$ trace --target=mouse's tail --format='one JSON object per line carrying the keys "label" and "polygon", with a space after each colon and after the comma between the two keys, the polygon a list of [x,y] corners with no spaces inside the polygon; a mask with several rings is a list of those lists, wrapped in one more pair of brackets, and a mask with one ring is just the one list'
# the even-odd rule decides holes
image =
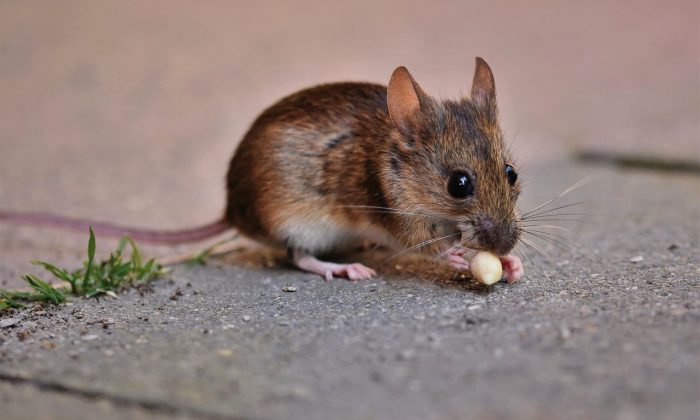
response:
{"label": "mouse's tail", "polygon": [[153,243],[176,244],[200,241],[214,236],[233,227],[223,218],[208,224],[192,228],[171,231],[134,228],[110,223],[71,218],[38,212],[22,212],[0,211],[0,222],[38,226],[43,226],[61,228],[77,231],[87,231],[90,226],[97,235],[118,237],[123,236],[128,236],[137,241]]}

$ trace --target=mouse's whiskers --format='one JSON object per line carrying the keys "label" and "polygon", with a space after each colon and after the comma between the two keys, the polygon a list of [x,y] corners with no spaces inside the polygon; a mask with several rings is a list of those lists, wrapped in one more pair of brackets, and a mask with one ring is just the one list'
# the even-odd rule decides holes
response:
{"label": "mouse's whiskers", "polygon": [[541,209],[547,206],[553,202],[565,196],[571,192],[591,182],[592,177],[587,177],[575,183],[571,186],[560,193],[551,199],[546,201],[535,208],[525,213],[521,217],[521,219],[526,218]]}
{"label": "mouse's whiskers", "polygon": [[410,252],[414,251],[431,244],[435,242],[453,237],[461,234],[461,232],[455,232],[450,234],[443,236],[423,241],[417,244],[403,250],[387,258],[387,261]]}
{"label": "mouse's whiskers", "polygon": [[552,262],[541,248],[540,248],[533,242],[528,239],[522,237],[521,236],[520,241],[526,248],[524,249],[528,249],[534,252],[537,257],[542,259],[548,263],[551,264]]}
{"label": "mouse's whiskers", "polygon": [[[466,240],[462,239],[459,245],[465,250],[470,248],[468,245],[472,243],[476,239],[477,233],[473,230]],[[451,249],[451,246],[446,249],[432,258],[432,261],[436,262],[440,262]],[[465,232],[461,232],[464,238]]]}
{"label": "mouse's whiskers", "polygon": [[[518,218],[516,230],[520,233],[519,243],[523,246],[523,256],[525,251],[534,252],[534,256],[550,264],[553,263],[543,250],[550,246],[568,252],[582,251],[588,252],[585,248],[564,234],[572,234],[572,230],[550,223],[557,222],[570,224],[583,222],[590,223],[588,218],[593,215],[577,210],[587,201],[578,201],[559,205],[560,200],[572,192],[591,182],[594,177],[588,177],[578,181],[555,196],[523,214]],[[552,230],[566,233],[553,233]],[[547,245],[543,248],[541,247],[543,243]]]}
{"label": "mouse's whiskers", "polygon": [[529,230],[527,231],[523,231],[524,234],[530,235],[550,244],[556,248],[568,251],[575,251],[578,245],[572,243],[574,242],[563,236],[555,234],[550,232],[539,230]]}
{"label": "mouse's whiskers", "polygon": [[522,231],[527,230],[531,228],[550,229],[553,229],[565,232],[570,234],[574,233],[569,229],[559,226],[555,225],[551,225],[545,224],[547,225],[531,224],[523,224],[518,227],[518,229]]}
{"label": "mouse's whiskers", "polygon": [[402,210],[394,208],[378,206],[358,205],[338,205],[334,207],[340,208],[353,209],[370,213],[377,213],[394,214],[408,216],[417,216],[432,219],[440,219],[444,221],[444,223],[456,223],[453,219],[435,214],[425,213],[427,212]]}
{"label": "mouse's whiskers", "polygon": [[584,213],[566,213],[562,212],[554,213],[557,211],[576,206],[580,206],[586,203],[585,201],[576,202],[560,206],[550,209],[540,211],[532,213],[527,213],[519,218],[520,221],[524,221],[550,217],[557,216],[590,216],[590,214]]}

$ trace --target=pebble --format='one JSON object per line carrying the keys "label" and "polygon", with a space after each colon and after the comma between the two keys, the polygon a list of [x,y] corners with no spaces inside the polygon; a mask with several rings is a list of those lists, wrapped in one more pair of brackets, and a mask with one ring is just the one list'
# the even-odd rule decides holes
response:
{"label": "pebble", "polygon": [[570,338],[571,336],[571,331],[568,327],[564,326],[561,326],[559,330],[560,335],[561,339],[566,340]]}
{"label": "pebble", "polygon": [[289,286],[284,286],[282,289],[282,291],[287,292],[295,292],[299,289],[297,287],[288,285]]}
{"label": "pebble", "polygon": [[644,259],[644,257],[640,255],[640,256],[631,257],[629,261],[633,263],[638,263],[643,261]]}
{"label": "pebble", "polygon": [[52,342],[48,340],[45,340],[41,341],[41,347],[47,350],[50,350],[55,348],[56,347],[55,343]]}
{"label": "pebble", "polygon": [[245,314],[242,318],[243,321],[246,322],[250,321],[251,317],[250,319],[250,316],[246,315]]}
{"label": "pebble", "polygon": [[218,355],[222,357],[226,357],[229,358],[233,356],[233,350],[229,349],[219,349],[217,352]]}
{"label": "pebble", "polygon": [[0,328],[4,328],[12,326],[18,324],[21,320],[17,318],[8,318],[0,320]]}
{"label": "pebble", "polygon": [[87,341],[92,341],[98,338],[98,335],[94,334],[90,334],[82,336],[82,340]]}

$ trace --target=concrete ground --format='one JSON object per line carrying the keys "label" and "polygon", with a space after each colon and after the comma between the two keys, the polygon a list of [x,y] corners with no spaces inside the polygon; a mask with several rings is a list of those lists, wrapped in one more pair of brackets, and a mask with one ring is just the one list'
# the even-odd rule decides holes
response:
{"label": "concrete ground", "polygon": [[[489,289],[413,255],[394,259],[380,251],[351,256],[377,268],[380,276],[368,282],[327,281],[289,269],[277,253],[242,242],[243,249],[199,267],[180,266],[145,292],[129,291],[114,299],[72,299],[68,304],[0,314],[0,408],[7,419],[140,418],[448,419],[452,418],[695,419],[700,411],[700,179],[696,174],[589,164],[572,158],[579,150],[699,162],[700,86],[699,6],[694,1],[592,3],[434,4],[430,9],[408,2],[354,2],[342,5],[277,2],[244,6],[230,2],[122,2],[116,3],[27,1],[0,3],[0,209],[47,211],[154,227],[175,228],[213,220],[223,206],[222,181],[228,157],[255,114],[275,99],[300,87],[323,81],[358,79],[385,82],[395,65],[406,64],[426,90],[446,96],[468,89],[475,54],[484,56],[495,70],[504,128],[519,157],[526,186],[520,207],[529,210],[580,180],[593,175],[591,182],[556,202],[563,204],[581,201],[576,222],[552,221],[571,230],[564,246],[538,241],[547,258],[528,252],[525,279],[516,285],[498,284]],[[85,254],[86,235],[26,227],[0,226],[0,288],[22,287],[21,273],[39,271],[28,262],[40,258],[76,268]],[[149,255],[166,255],[199,247],[146,247]],[[116,242],[98,237],[98,253],[105,256]]]}

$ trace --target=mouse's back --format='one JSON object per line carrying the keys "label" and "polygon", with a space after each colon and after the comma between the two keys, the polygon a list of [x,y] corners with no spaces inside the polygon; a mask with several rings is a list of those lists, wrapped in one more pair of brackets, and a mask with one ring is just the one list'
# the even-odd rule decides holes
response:
{"label": "mouse's back", "polygon": [[263,112],[256,120],[240,144],[231,161],[227,181],[228,192],[227,219],[244,233],[269,243],[288,245],[290,236],[308,236],[305,246],[315,249],[328,250],[335,247],[337,240],[321,240],[340,226],[348,225],[342,241],[350,240],[356,230],[350,225],[360,223],[370,225],[369,221],[347,220],[345,206],[369,201],[380,204],[371,185],[377,185],[378,169],[367,156],[383,146],[377,143],[388,138],[393,128],[387,109],[386,86],[366,83],[336,83],[312,87],[284,98]]}

